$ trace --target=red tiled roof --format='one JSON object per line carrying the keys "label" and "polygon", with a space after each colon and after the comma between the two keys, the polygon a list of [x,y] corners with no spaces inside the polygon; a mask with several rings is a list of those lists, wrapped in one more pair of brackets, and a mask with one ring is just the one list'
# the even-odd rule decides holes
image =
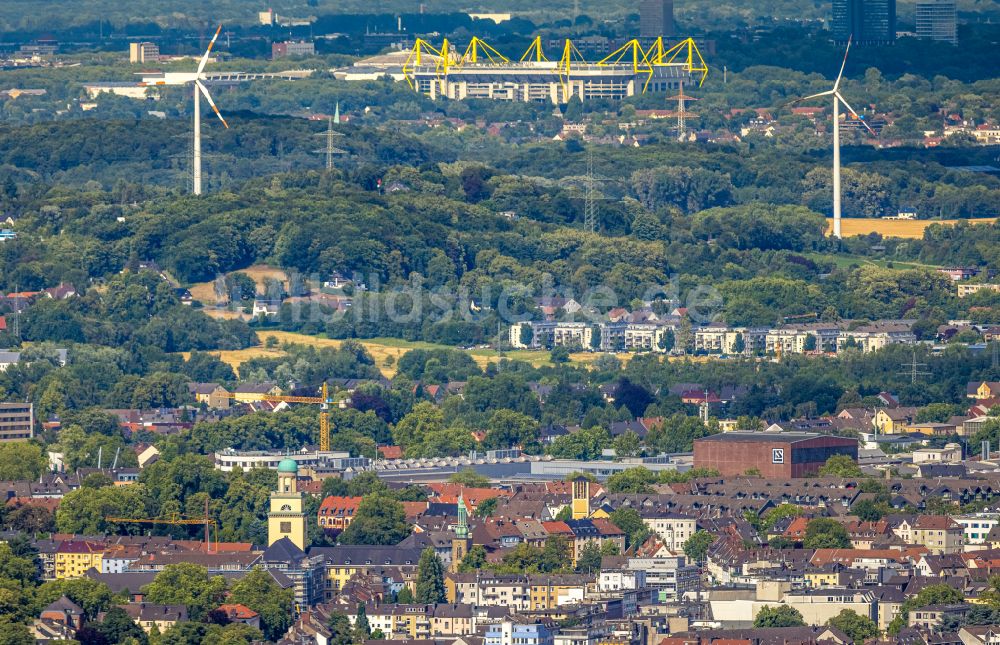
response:
{"label": "red tiled roof", "polygon": [[258,616],[259,614],[243,604],[236,603],[234,604],[221,604],[218,609],[226,613],[230,620],[249,620]]}
{"label": "red tiled roof", "polygon": [[[211,553],[249,553],[253,548],[253,544],[248,542],[211,542]],[[174,540],[170,543],[179,548],[191,551],[205,551],[205,542],[201,540]]]}
{"label": "red tiled roof", "polygon": [[313,495],[319,495],[322,491],[322,480],[309,480],[311,481],[297,483],[297,488],[300,492]]}
{"label": "red tiled roof", "polygon": [[[572,495],[572,482],[563,480],[544,482],[545,492],[556,495]],[[605,490],[602,485],[596,482],[591,482],[589,487],[591,498],[596,497],[605,493]]]}
{"label": "red tiled roof", "polygon": [[378,449],[379,453],[386,459],[401,459],[403,456],[402,446],[390,445],[392,446],[379,446]]}
{"label": "red tiled roof", "polygon": [[801,517],[795,517],[784,532],[782,536],[794,539],[800,539],[804,537],[809,522],[809,518]]}
{"label": "red tiled roof", "polygon": [[405,515],[408,520],[416,518],[424,514],[428,507],[428,503],[421,501],[404,501],[402,503]]}
{"label": "red tiled roof", "polygon": [[924,530],[928,529],[933,530],[943,530],[961,528],[961,526],[950,517],[941,515],[922,515],[917,517],[915,524],[915,528]]}
{"label": "red tiled roof", "polygon": [[318,511],[318,515],[322,517],[353,517],[363,497],[343,496],[329,496],[323,499]]}
{"label": "red tiled roof", "polygon": [[473,488],[453,483],[433,483],[428,485],[432,492],[432,501],[445,504],[455,504],[460,494],[470,508],[474,508],[482,501],[488,499],[513,496],[511,492],[490,488]]}
{"label": "red tiled roof", "polygon": [[18,508],[24,506],[28,506],[44,508],[49,511],[54,513],[60,504],[61,498],[44,498],[22,497],[14,497],[7,500],[6,506],[10,508]]}
{"label": "red tiled roof", "polygon": [[565,522],[559,521],[549,521],[541,523],[544,529],[551,535],[559,534],[568,535],[574,535],[573,532]]}

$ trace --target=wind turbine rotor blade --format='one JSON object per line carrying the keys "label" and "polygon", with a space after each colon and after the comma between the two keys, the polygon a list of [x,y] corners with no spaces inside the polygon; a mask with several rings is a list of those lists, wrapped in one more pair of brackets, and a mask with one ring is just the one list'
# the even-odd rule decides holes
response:
{"label": "wind turbine rotor blade", "polygon": [[834,94],[838,100],[846,107],[853,117],[857,118],[872,135],[877,136],[873,129],[869,126],[863,117],[851,107],[845,99],[838,92]]}
{"label": "wind turbine rotor blade", "polygon": [[828,91],[796,99],[784,104],[784,106],[788,106],[813,99],[834,95],[835,90],[830,90]]}
{"label": "wind turbine rotor blade", "polygon": [[834,86],[834,91],[838,90],[844,71],[850,48],[853,35],[850,35],[849,39],[846,47],[842,65]]}
{"label": "wind turbine rotor blade", "polygon": [[228,124],[217,107],[210,95],[206,87],[199,81],[195,81],[196,85],[204,96],[215,113],[221,121],[226,129],[229,128]]}
{"label": "wind turbine rotor blade", "polygon": [[222,26],[220,23],[201,60],[197,69],[198,74],[202,73],[207,63],[211,51],[217,39],[221,32]]}

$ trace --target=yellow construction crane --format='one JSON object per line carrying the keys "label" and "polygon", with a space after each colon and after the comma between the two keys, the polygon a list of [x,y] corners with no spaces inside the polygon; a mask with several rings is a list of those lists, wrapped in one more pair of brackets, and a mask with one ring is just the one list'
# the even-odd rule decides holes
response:
{"label": "yellow construction crane", "polygon": [[179,525],[205,525],[205,537],[206,553],[211,552],[211,545],[209,529],[210,525],[215,532],[216,536],[216,541],[218,544],[218,531],[216,521],[208,516],[208,505],[206,499],[206,515],[202,517],[186,517],[176,513],[167,517],[153,518],[127,518],[108,516],[104,518],[106,522],[111,522],[120,524],[125,523],[156,524]]}
{"label": "yellow construction crane", "polygon": [[[323,452],[330,451],[329,406],[333,402],[329,394],[328,384],[324,382],[321,388],[321,397],[313,397],[278,395],[260,395],[254,397],[254,401],[278,402],[312,404],[321,405],[319,420],[320,431],[319,436],[319,450]],[[230,393],[229,398],[236,398],[241,395]]]}

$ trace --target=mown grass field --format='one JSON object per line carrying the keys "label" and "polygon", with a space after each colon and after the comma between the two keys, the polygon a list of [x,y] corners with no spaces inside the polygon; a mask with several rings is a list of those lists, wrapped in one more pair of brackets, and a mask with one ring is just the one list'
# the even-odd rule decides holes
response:
{"label": "mown grass field", "polygon": [[[865,235],[875,232],[885,237],[894,237],[914,239],[921,239],[926,228],[932,224],[954,225],[959,222],[964,222],[977,224],[994,222],[996,218],[985,218],[970,220],[886,220],[878,218],[842,218],[841,223],[843,237]],[[828,220],[827,235],[832,235],[833,227],[833,219]]]}
{"label": "mown grass field", "polygon": [[935,269],[940,267],[915,262],[897,261],[890,258],[880,259],[875,259],[867,257],[845,254],[802,253],[806,257],[817,262],[832,261],[839,269],[849,269],[853,266],[863,266],[870,265],[889,269],[904,270],[922,268]]}

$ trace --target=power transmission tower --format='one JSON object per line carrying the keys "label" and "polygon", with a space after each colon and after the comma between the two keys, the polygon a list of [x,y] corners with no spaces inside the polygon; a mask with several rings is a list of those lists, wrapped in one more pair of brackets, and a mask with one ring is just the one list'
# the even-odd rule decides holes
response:
{"label": "power transmission tower", "polygon": [[697,119],[696,114],[686,110],[686,102],[698,100],[698,99],[684,94],[683,81],[680,86],[678,95],[668,98],[667,100],[677,101],[678,105],[678,110],[672,114],[677,117],[677,136],[679,141],[683,141],[686,134],[686,121],[689,119]]}
{"label": "power transmission tower", "polygon": [[901,375],[909,375],[911,379],[911,384],[916,384],[919,376],[931,375],[931,373],[922,369],[927,367],[927,363],[919,363],[916,359],[916,349],[913,348],[912,358],[911,362],[902,364],[902,367],[907,368],[907,369],[898,373]]}
{"label": "power transmission tower", "polygon": [[[184,168],[181,172],[181,177],[184,187],[188,190],[193,190],[194,178],[194,173],[192,161],[194,145],[190,134],[185,133],[176,135],[171,138],[186,140],[185,152],[171,155],[170,158],[178,161],[177,167]],[[208,161],[222,157],[222,155],[217,153],[209,153],[203,151],[200,155],[203,161]],[[209,179],[209,175],[207,171],[203,171],[202,176],[202,181],[207,185]],[[210,135],[202,134],[202,142],[209,141],[213,140]],[[213,168],[211,164],[206,164],[209,171]]]}
{"label": "power transmission tower", "polygon": [[601,176],[596,175],[594,171],[594,157],[593,150],[589,148],[587,159],[587,173],[584,179],[585,191],[584,218],[584,230],[591,232],[596,232],[598,227],[597,224],[597,202],[607,198],[598,196],[596,187],[599,182],[611,182],[616,180]]}
{"label": "power transmission tower", "polygon": [[340,123],[339,106],[338,102],[334,117],[328,117],[328,127],[326,131],[315,135],[326,137],[326,148],[313,151],[318,154],[325,154],[326,158],[326,170],[330,171],[334,169],[333,159],[334,155],[339,155],[346,154],[346,151],[334,146],[334,138],[344,135],[334,130],[333,126]]}
{"label": "power transmission tower", "polygon": [[589,149],[587,162],[586,194],[584,220],[584,229],[592,233],[596,231],[596,211],[594,166],[593,151]]}

